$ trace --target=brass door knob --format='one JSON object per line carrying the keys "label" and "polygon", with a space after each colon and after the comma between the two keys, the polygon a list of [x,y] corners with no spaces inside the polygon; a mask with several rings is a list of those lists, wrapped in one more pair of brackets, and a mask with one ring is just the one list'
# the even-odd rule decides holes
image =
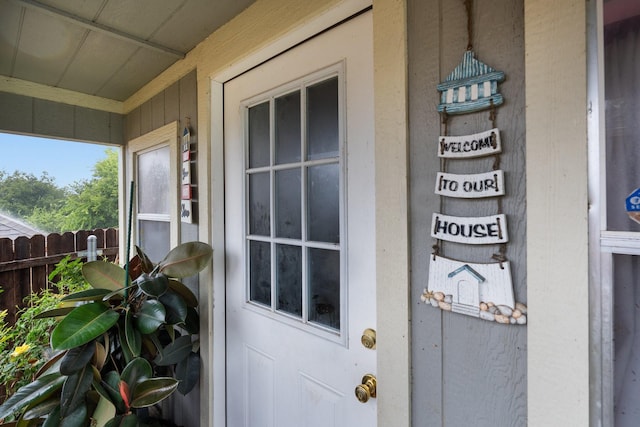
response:
{"label": "brass door knob", "polygon": [[369,328],[364,330],[362,335],[361,338],[361,342],[364,347],[368,349],[375,349],[376,345],[376,331],[372,329]]}
{"label": "brass door knob", "polygon": [[355,389],[355,394],[357,398],[361,403],[365,403],[371,398],[375,398],[377,394],[376,393],[377,381],[375,376],[371,374],[366,374],[362,379],[362,384],[358,385]]}

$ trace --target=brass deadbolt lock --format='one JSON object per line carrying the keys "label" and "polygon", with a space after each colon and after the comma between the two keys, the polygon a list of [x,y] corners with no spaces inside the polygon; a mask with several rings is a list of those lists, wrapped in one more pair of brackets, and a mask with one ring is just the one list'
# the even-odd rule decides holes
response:
{"label": "brass deadbolt lock", "polygon": [[361,342],[364,347],[368,349],[375,349],[376,345],[376,331],[370,328],[364,330],[362,335],[361,338]]}
{"label": "brass deadbolt lock", "polygon": [[362,379],[362,384],[358,385],[355,389],[355,394],[357,398],[361,403],[365,403],[371,398],[375,398],[377,394],[376,391],[377,385],[377,381],[375,376],[371,374],[366,374]]}

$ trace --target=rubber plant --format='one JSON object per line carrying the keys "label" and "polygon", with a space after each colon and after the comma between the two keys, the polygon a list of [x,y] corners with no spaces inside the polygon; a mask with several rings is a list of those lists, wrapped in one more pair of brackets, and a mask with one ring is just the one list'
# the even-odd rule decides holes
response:
{"label": "rubber plant", "polygon": [[61,318],[51,333],[51,346],[55,354],[42,368],[33,382],[22,387],[0,407],[0,420],[15,419],[10,425],[21,426],[145,426],[145,409],[155,405],[177,391],[186,394],[195,386],[199,377],[200,362],[199,355],[197,298],[179,279],[196,274],[208,265],[212,256],[211,246],[200,242],[191,242],[176,246],[155,266],[138,247],[136,257],[124,268],[106,261],[94,261],[83,264],[82,273],[92,288],[63,297],[61,307],[42,313],[42,317]]}

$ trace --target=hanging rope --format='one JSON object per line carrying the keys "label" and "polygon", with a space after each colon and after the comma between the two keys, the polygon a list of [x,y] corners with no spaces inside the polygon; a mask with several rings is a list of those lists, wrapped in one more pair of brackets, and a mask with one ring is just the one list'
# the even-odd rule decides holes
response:
{"label": "hanging rope", "polygon": [[[445,107],[441,113],[441,122],[443,126],[443,136],[448,136],[449,134],[448,124],[449,120],[449,116],[447,112]],[[436,260],[436,256],[439,256],[441,253],[443,241],[437,238],[435,243],[432,247],[433,251],[432,253],[434,262]],[[446,172],[447,166],[446,158],[442,157],[440,159],[440,169],[442,172]],[[441,194],[439,197],[440,207],[440,211],[444,213],[444,198]],[[439,149],[441,154],[445,153],[444,152],[444,139],[439,140]]]}
{"label": "hanging rope", "polygon": [[466,10],[467,18],[467,27],[468,39],[467,50],[470,51],[473,49],[473,22],[472,18],[473,0],[464,0]]}

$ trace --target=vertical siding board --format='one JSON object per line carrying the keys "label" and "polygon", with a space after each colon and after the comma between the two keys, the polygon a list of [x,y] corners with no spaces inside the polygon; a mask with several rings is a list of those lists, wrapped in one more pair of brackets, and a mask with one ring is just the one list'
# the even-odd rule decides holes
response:
{"label": "vertical siding board", "polygon": [[165,125],[165,108],[164,91],[155,96],[151,99],[152,115],[152,128],[156,129]]}
{"label": "vertical siding board", "polygon": [[141,108],[139,107],[131,111],[126,117],[125,124],[126,122],[126,140],[131,140],[136,138],[142,135],[141,128]]}
{"label": "vertical siding board", "polygon": [[141,135],[143,135],[153,130],[154,130],[153,125],[153,121],[152,104],[151,99],[143,104],[140,108],[140,127]]}
{"label": "vertical siding board", "polygon": [[180,82],[178,81],[167,88],[164,92],[164,98],[165,104],[164,109],[165,113],[164,124],[167,124],[174,121],[180,121]]}
{"label": "vertical siding board", "polygon": [[0,92],[0,129],[18,132],[33,133],[33,98],[4,92]]}
{"label": "vertical siding board", "polygon": [[109,138],[108,142],[119,145],[124,145],[124,137],[125,133],[124,126],[124,116],[120,114],[110,113],[109,118]]}
{"label": "vertical siding board", "polygon": [[443,425],[441,373],[443,369],[442,350],[442,317],[440,312],[418,303],[423,290],[427,286],[429,257],[433,243],[429,231],[432,211],[439,201],[433,191],[439,161],[434,152],[439,134],[440,120],[434,109],[439,100],[435,86],[439,81],[439,64],[437,60],[440,42],[437,16],[441,2],[431,1],[408,1],[408,20],[409,84],[410,104],[409,108],[410,180],[411,264],[412,336],[412,375],[414,379],[412,394],[412,422],[415,427]]}
{"label": "vertical siding board", "polygon": [[[412,316],[413,355],[413,422],[415,426],[499,425],[518,426],[527,424],[527,328],[500,325],[461,315],[443,312],[417,303],[428,278],[428,258],[434,240],[429,237],[431,213],[442,209],[449,214],[461,216],[480,216],[496,213],[497,205],[495,199],[468,201],[436,197],[433,191],[436,172],[441,168],[434,152],[441,126],[435,107],[439,101],[436,86],[458,65],[467,46],[466,15],[463,2],[445,2],[409,0],[409,69],[411,165],[412,289],[414,308]],[[473,3],[474,32],[473,45],[478,59],[507,74],[507,80],[499,86],[507,102],[497,109],[497,126],[501,130],[504,148],[500,167],[505,171],[507,194],[502,200],[503,212],[507,214],[510,238],[506,253],[511,263],[516,300],[526,302],[525,157],[523,0],[478,0]],[[450,135],[460,135],[490,129],[489,112],[483,112],[451,117],[449,124]],[[495,246],[482,247],[444,243],[444,255],[457,259],[478,262],[490,262],[490,256],[498,250]],[[492,170],[493,158],[447,162],[447,171],[453,173],[477,173]]]}
{"label": "vertical siding board", "polygon": [[40,135],[54,136],[68,138],[74,138],[74,107],[70,105],[39,99],[34,99],[34,108],[33,115],[34,119],[33,126],[33,132]]}
{"label": "vertical siding board", "polygon": [[78,107],[74,107],[74,129],[73,136],[75,139],[87,141],[109,141],[110,137],[110,113],[102,111]]}

